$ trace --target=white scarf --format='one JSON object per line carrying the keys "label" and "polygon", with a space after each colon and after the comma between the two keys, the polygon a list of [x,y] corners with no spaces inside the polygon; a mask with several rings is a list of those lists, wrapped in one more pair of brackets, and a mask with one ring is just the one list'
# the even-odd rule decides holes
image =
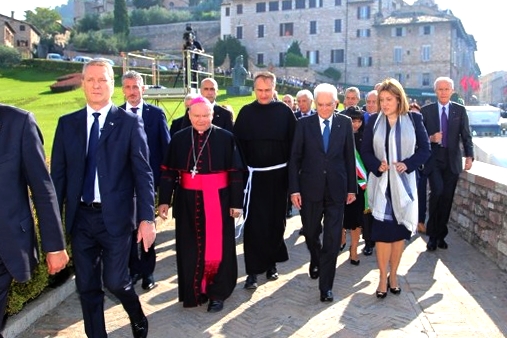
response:
{"label": "white scarf", "polygon": [[[416,231],[418,219],[418,205],[416,181],[416,172],[406,173],[398,173],[394,164],[408,158],[414,154],[416,143],[416,139],[414,125],[411,118],[407,115],[400,115],[387,136],[389,140],[388,144],[389,148],[389,171],[383,172],[379,178],[372,173],[369,174],[368,183],[368,201],[374,218],[381,221],[388,220],[392,220],[389,210],[391,207],[398,223],[403,224],[410,232],[413,235]],[[375,156],[381,160],[387,159],[385,148],[387,117],[381,111],[373,128],[373,147]],[[389,183],[391,194],[390,202],[385,194]]]}

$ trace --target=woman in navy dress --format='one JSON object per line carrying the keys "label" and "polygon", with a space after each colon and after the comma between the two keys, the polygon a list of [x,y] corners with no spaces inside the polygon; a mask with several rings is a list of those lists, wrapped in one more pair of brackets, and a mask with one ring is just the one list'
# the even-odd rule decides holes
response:
{"label": "woman in navy dress", "polygon": [[416,173],[417,168],[427,160],[430,155],[429,139],[420,114],[409,113],[409,104],[405,93],[400,83],[396,79],[389,78],[383,81],[379,89],[378,102],[381,110],[379,114],[372,115],[364,131],[361,153],[364,163],[370,173],[368,179],[368,202],[374,218],[372,226],[372,240],[376,242],[376,251],[380,277],[376,294],[377,298],[385,298],[388,290],[397,295],[401,292],[397,279],[397,271],[404,247],[404,241],[410,238],[416,231],[418,220],[417,182]]}

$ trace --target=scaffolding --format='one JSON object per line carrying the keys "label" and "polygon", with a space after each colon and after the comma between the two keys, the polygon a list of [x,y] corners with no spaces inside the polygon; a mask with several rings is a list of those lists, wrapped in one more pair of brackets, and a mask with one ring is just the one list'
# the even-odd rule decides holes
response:
{"label": "scaffolding", "polygon": [[[213,77],[214,71],[214,67],[213,56],[202,52],[191,50],[183,50],[181,56],[176,56],[172,54],[144,50],[140,52],[122,53],[123,59],[123,71],[124,73],[131,69],[139,72],[143,78],[146,86],[143,96],[144,100],[154,104],[163,108],[168,115],[168,120],[171,121],[175,113],[183,101],[187,94],[197,94],[200,86],[200,81],[204,78],[209,77]],[[167,101],[180,101],[173,112],[168,111],[164,103]],[[177,69],[168,69],[161,63],[179,61],[181,62]],[[198,58],[199,61],[195,67],[184,67],[184,65],[191,65],[192,58]]]}

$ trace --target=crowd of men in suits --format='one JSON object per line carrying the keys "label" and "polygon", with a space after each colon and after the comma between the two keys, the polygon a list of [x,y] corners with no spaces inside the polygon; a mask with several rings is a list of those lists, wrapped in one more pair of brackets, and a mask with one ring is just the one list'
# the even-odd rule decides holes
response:
{"label": "crowd of men in suits", "polygon": [[[242,107],[233,124],[233,113],[217,104],[218,83],[208,77],[201,82],[200,95],[188,97],[188,110],[182,117],[173,121],[170,130],[163,110],[143,101],[144,83],[140,74],[130,71],[122,76],[122,90],[127,102],[117,108],[111,101],[114,88],[114,71],[108,62],[97,59],[84,65],[82,84],[87,103],[85,108],[61,117],[58,122],[52,150],[50,175],[46,169],[41,134],[31,113],[14,107],[0,105],[0,172],[2,204],[0,222],[5,235],[0,248],[0,316],[4,317],[9,284],[12,280],[25,281],[30,278],[37,260],[34,226],[28,195],[28,187],[36,208],[49,274],[57,273],[65,267],[69,259],[66,252],[61,217],[65,216],[65,228],[71,239],[77,287],[80,298],[86,334],[90,337],[107,337],[103,304],[105,287],[119,299],[129,316],[134,337],[147,337],[148,322],[133,285],[142,279],[142,288],[148,291],[155,288],[155,206],[158,187],[171,182],[171,187],[197,191],[195,210],[189,210],[180,196],[158,196],[168,207],[180,208],[174,214],[183,215],[176,227],[203,227],[211,232],[231,226],[229,220],[210,228],[204,215],[211,215],[218,205],[235,200],[235,205],[222,206],[224,219],[240,217],[236,197],[226,197],[223,189],[237,185],[237,177],[229,171],[243,171],[245,188],[243,206],[244,255],[247,277],[244,289],[256,290],[259,274],[265,273],[267,281],[278,280],[277,263],[290,259],[283,238],[288,210],[286,197],[300,211],[304,234],[310,255],[309,276],[319,280],[320,301],[333,302],[332,286],[334,281],[337,256],[341,247],[344,205],[354,202],[357,192],[356,163],[351,119],[335,110],[339,102],[336,85],[318,84],[313,92],[302,90],[287,104],[273,100],[277,78],[271,72],[260,72],[254,76],[255,101]],[[433,153],[424,168],[431,188],[427,226],[428,250],[446,249],[447,223],[459,174],[462,170],[460,145],[464,146],[465,170],[471,169],[473,150],[466,112],[463,106],[450,101],[454,83],[448,78],[439,78],[434,82],[438,102],[423,107],[421,111]],[[223,282],[220,267],[226,259],[226,246],[214,246],[211,253],[199,244],[191,255],[196,259],[189,275],[178,277],[194,283],[179,300],[192,307],[209,301],[208,312],[220,311],[232,289],[221,294],[216,292],[209,299],[207,292]],[[380,107],[373,108],[377,93],[372,90],[366,98],[365,117],[378,112]],[[214,240],[235,241],[224,229],[220,234],[188,232],[185,236],[214,236]],[[360,94],[352,89],[345,92],[345,106],[357,106]],[[219,175],[224,185],[208,187],[204,173]],[[366,243],[364,255],[372,254],[374,243],[363,233]],[[177,152],[170,147],[172,136],[187,150]],[[193,224],[185,224],[188,214],[202,217]],[[178,275],[189,269],[178,262]],[[215,140],[228,140],[230,149],[219,144]],[[213,203],[208,191],[217,195]],[[237,264],[227,260],[228,268]],[[158,210],[166,215],[167,207]],[[197,188],[196,179],[204,185]],[[237,278],[237,273],[226,277]],[[295,101],[299,109],[294,112]]]}

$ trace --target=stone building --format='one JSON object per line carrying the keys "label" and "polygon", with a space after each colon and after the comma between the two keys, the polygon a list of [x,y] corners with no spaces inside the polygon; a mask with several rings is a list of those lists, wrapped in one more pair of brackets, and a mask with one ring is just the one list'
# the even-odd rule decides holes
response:
{"label": "stone building", "polygon": [[36,27],[24,21],[20,20],[14,19],[14,12],[12,12],[11,17],[2,15],[0,15],[0,26],[2,29],[0,43],[7,46],[15,48],[18,50],[23,58],[32,58],[35,47],[40,42],[40,32]]}
{"label": "stone building", "polygon": [[329,67],[337,68],[342,74],[340,83],[344,85],[356,85],[365,91],[386,77],[395,77],[404,85],[411,96],[423,99],[433,96],[432,84],[437,76],[450,76],[458,86],[463,76],[478,78],[480,71],[475,61],[476,43],[472,36],[467,34],[460,20],[449,11],[440,11],[433,0],[420,0],[409,6],[402,0],[258,0],[224,0],[221,10],[221,37],[232,36],[238,38],[247,49],[252,62],[257,65],[276,67],[283,65],[285,53],[292,42],[298,41],[304,56],[309,59],[309,68],[319,73]]}
{"label": "stone building", "polygon": [[[485,75],[480,78],[481,90],[480,94],[478,98],[480,102],[492,104],[507,103],[507,71],[497,71]],[[503,109],[507,108],[505,105]]]}

